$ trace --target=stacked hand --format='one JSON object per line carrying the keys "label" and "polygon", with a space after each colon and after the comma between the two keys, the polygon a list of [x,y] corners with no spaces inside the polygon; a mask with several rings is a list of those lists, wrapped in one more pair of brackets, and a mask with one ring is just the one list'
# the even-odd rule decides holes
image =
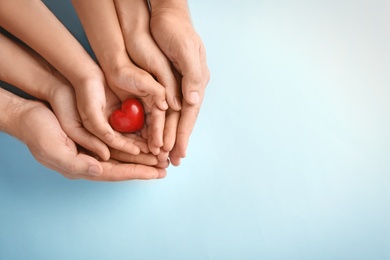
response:
{"label": "stacked hand", "polygon": [[[81,178],[93,180],[118,180],[163,178],[170,161],[175,167],[186,154],[189,138],[195,123],[209,78],[204,47],[191,22],[186,2],[178,3],[167,1],[150,1],[151,12],[146,1],[141,0],[103,0],[98,3],[92,0],[72,0],[99,63],[100,69],[74,39],[41,2],[24,6],[26,0],[17,0],[0,2],[0,25],[33,49],[0,36],[0,79],[18,87],[42,101],[28,101],[1,91],[0,97],[23,109],[16,109],[19,123],[10,125],[6,119],[0,119],[0,128],[24,141],[36,159],[44,165],[57,171],[69,178]],[[135,97],[141,101],[145,109],[146,124],[140,132],[130,134],[117,132],[108,124],[108,117],[125,99]],[[12,57],[13,63],[5,62]],[[27,17],[26,12],[33,12]]]}

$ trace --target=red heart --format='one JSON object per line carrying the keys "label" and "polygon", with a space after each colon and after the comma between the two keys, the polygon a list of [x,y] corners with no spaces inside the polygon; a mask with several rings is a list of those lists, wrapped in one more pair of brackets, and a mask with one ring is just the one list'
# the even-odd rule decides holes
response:
{"label": "red heart", "polygon": [[142,129],[144,124],[144,109],[142,103],[138,99],[134,98],[129,98],[123,102],[121,108],[114,111],[110,116],[109,121],[111,126],[116,130],[120,132],[134,132],[138,131]]}

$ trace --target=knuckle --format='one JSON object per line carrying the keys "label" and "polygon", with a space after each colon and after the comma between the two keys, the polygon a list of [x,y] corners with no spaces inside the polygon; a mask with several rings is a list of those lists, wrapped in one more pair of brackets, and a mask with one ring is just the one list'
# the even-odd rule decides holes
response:
{"label": "knuckle", "polygon": [[193,73],[189,74],[189,77],[192,83],[196,84],[200,84],[202,83],[202,79],[203,79],[201,74],[198,72],[191,72]]}

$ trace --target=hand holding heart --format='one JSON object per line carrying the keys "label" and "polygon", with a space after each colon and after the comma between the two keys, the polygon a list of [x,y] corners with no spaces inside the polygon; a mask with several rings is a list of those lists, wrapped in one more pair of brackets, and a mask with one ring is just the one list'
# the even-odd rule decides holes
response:
{"label": "hand holding heart", "polygon": [[[71,157],[87,154],[79,163],[94,162],[101,174],[96,180],[121,180],[135,178],[151,178],[143,174],[152,170],[158,178],[165,176],[163,168],[168,166],[168,157],[175,167],[185,155],[189,138],[197,117],[209,77],[203,44],[191,25],[188,8],[185,0],[177,1],[154,0],[149,2],[136,0],[113,0],[105,1],[85,0],[72,0],[100,66],[100,68],[82,47],[41,1],[34,2],[26,6],[23,0],[0,1],[0,26],[30,47],[30,51],[8,51],[14,47],[0,48],[5,54],[1,56],[5,70],[0,69],[6,80],[14,80],[12,84],[50,105],[51,110],[38,102],[26,102],[28,108],[25,125],[21,139],[38,155],[46,155],[38,159],[43,164],[72,177],[76,168]],[[38,118],[43,114],[49,119],[48,124],[35,124],[27,119],[33,115]],[[124,177],[120,174],[122,170],[130,175]],[[66,154],[70,147],[73,153]],[[30,76],[12,78],[17,75]],[[40,55],[32,55],[32,50]],[[51,128],[53,133],[46,134]],[[87,167],[82,167],[84,174]],[[58,150],[58,155],[52,150]]]}
{"label": "hand holding heart", "polygon": [[114,130],[124,133],[131,133],[139,131],[143,128],[145,119],[144,113],[144,109],[142,103],[138,99],[130,98],[125,100],[122,104],[120,109],[115,110],[110,116],[109,121]]}

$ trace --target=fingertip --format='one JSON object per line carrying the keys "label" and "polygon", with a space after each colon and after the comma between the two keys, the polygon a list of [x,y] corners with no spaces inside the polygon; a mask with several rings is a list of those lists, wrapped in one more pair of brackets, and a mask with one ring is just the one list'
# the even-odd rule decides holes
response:
{"label": "fingertip", "polygon": [[166,100],[164,100],[160,102],[158,106],[159,108],[160,109],[164,111],[168,109],[169,107],[169,106]]}
{"label": "fingertip", "polygon": [[110,133],[105,134],[104,138],[106,142],[110,143],[114,141],[115,136],[114,133],[108,132]]}
{"label": "fingertip", "polygon": [[163,142],[162,137],[160,138],[154,138],[153,141],[153,145],[158,148],[160,149],[163,145]]}
{"label": "fingertip", "polygon": [[163,149],[161,149],[159,154],[157,156],[159,162],[165,162],[167,161],[169,156],[169,152],[167,152]]}
{"label": "fingertip", "polygon": [[185,98],[188,103],[192,105],[194,105],[198,104],[200,100],[199,93],[198,91],[193,91],[186,94],[188,95],[185,95]]}
{"label": "fingertip", "polygon": [[136,146],[130,150],[133,151],[131,153],[135,155],[139,155],[141,153],[141,149],[138,147]]}
{"label": "fingertip", "polygon": [[150,147],[150,150],[152,154],[157,156],[160,152],[160,148],[158,147]]}
{"label": "fingertip", "polygon": [[172,157],[171,156],[170,161],[172,165],[177,167],[178,166],[181,164],[181,158],[179,157]]}
{"label": "fingertip", "polygon": [[96,153],[102,160],[107,161],[109,160],[111,155],[109,150],[107,146],[104,146],[106,147],[98,151],[96,151]]}
{"label": "fingertip", "polygon": [[169,156],[170,161],[173,166],[179,166],[181,162],[181,158],[179,154],[177,152],[176,146],[170,153]]}
{"label": "fingertip", "polygon": [[156,165],[156,167],[160,168],[165,169],[169,167],[169,161],[167,158],[167,160],[162,162],[158,162]]}
{"label": "fingertip", "polygon": [[174,98],[173,96],[171,103],[170,101],[171,105],[171,108],[176,111],[180,111],[182,107],[181,100],[181,98],[177,96],[175,96]]}
{"label": "fingertip", "polygon": [[89,174],[87,175],[96,176],[100,176],[103,172],[103,170],[101,166],[100,167],[97,165],[91,165],[88,169],[87,173]]}
{"label": "fingertip", "polygon": [[161,179],[165,178],[167,174],[167,171],[168,170],[159,168],[157,169],[158,173],[157,179]]}
{"label": "fingertip", "polygon": [[186,157],[187,143],[182,142],[178,141],[175,145],[173,149],[173,150],[177,156],[181,158],[185,158]]}
{"label": "fingertip", "polygon": [[141,152],[146,154],[150,152],[150,150],[148,146],[149,145],[143,145],[140,150],[141,150]]}

